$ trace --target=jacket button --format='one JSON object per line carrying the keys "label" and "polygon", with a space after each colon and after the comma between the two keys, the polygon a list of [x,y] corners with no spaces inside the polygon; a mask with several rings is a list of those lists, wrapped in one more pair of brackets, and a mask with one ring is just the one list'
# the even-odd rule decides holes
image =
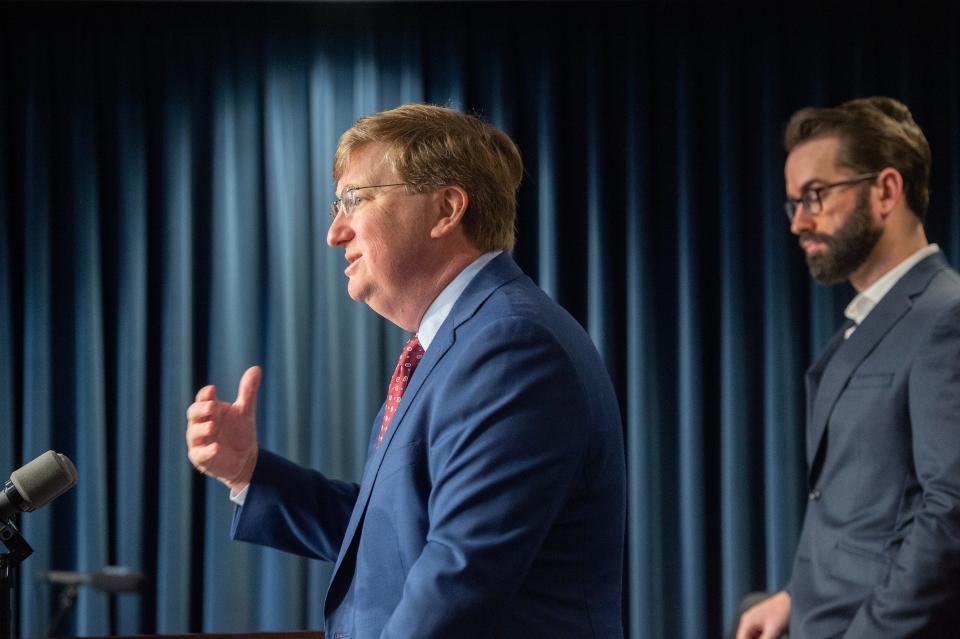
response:
{"label": "jacket button", "polygon": [[818,500],[821,498],[821,493],[819,490],[815,489],[809,492],[809,498],[811,501]]}

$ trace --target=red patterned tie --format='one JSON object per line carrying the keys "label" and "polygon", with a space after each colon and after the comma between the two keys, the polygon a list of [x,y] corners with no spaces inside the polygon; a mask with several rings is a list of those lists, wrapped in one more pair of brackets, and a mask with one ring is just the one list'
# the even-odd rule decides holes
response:
{"label": "red patterned tie", "polygon": [[411,376],[423,357],[424,351],[415,334],[405,345],[402,351],[390,382],[381,428],[377,440],[377,447],[379,447],[408,384]]}

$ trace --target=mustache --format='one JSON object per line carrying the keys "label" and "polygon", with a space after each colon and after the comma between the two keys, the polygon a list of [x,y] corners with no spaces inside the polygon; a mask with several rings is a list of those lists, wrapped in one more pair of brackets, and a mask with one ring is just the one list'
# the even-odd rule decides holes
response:
{"label": "mustache", "polygon": [[798,236],[798,244],[802,247],[803,242],[809,240],[819,242],[830,246],[834,243],[834,238],[828,235],[815,233],[810,231],[803,231]]}

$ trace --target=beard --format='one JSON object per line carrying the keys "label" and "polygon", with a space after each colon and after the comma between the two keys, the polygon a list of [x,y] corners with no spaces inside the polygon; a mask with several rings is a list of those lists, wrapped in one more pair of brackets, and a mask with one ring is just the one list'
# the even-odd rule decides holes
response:
{"label": "beard", "polygon": [[843,282],[866,261],[882,235],[882,229],[873,223],[869,209],[869,196],[867,190],[862,190],[858,196],[854,210],[850,213],[846,221],[831,235],[804,232],[799,235],[800,242],[810,239],[821,242],[825,245],[821,251],[805,256],[812,277],[822,284],[832,285]]}

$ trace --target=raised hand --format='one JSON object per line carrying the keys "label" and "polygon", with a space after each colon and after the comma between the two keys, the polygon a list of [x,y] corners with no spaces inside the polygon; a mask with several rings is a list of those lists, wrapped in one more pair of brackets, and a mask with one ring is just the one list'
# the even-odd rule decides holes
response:
{"label": "raised hand", "polygon": [[236,400],[232,403],[216,399],[216,387],[209,385],[201,388],[187,411],[186,440],[189,460],[198,470],[223,482],[235,493],[249,484],[257,458],[256,412],[257,394],[261,379],[261,369],[257,365],[248,369],[241,378]]}

